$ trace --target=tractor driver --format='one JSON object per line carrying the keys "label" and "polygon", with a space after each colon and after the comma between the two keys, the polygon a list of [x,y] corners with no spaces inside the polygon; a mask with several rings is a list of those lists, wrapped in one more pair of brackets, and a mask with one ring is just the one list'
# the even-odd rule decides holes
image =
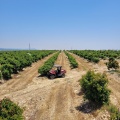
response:
{"label": "tractor driver", "polygon": [[61,70],[61,67],[59,67],[57,68],[58,74],[59,74]]}

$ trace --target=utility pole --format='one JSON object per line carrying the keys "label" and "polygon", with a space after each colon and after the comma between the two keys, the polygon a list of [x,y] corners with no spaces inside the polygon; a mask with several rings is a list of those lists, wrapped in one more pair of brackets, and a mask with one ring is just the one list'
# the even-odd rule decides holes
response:
{"label": "utility pole", "polygon": [[29,51],[30,49],[30,42],[29,44]]}

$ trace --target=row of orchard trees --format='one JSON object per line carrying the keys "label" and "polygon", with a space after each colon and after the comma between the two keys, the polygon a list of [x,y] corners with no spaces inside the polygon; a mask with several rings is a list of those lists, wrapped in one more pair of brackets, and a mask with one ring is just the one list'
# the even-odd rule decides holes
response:
{"label": "row of orchard trees", "polygon": [[77,55],[86,59],[91,62],[98,63],[100,59],[115,58],[116,58],[120,59],[120,50],[72,50],[69,52],[71,52]]}
{"label": "row of orchard trees", "polygon": [[64,51],[68,58],[71,66],[71,68],[77,68],[78,66],[78,64],[74,57],[66,51]]}
{"label": "row of orchard trees", "polygon": [[56,53],[44,63],[45,64],[38,69],[38,73],[40,73],[42,75],[47,75],[47,74],[51,68],[52,68],[54,64],[57,59],[58,55],[59,55],[60,51]]}
{"label": "row of orchard trees", "polygon": [[15,74],[18,73],[18,72],[23,70],[23,68],[30,66],[32,66],[30,65],[34,62],[36,62],[41,59],[48,55],[53,53],[54,52],[56,51],[52,50],[35,50],[29,51],[25,50],[27,51],[1,51],[0,54],[0,69],[1,73],[0,74],[0,78],[3,77],[5,79],[9,79],[11,78],[11,74]]}

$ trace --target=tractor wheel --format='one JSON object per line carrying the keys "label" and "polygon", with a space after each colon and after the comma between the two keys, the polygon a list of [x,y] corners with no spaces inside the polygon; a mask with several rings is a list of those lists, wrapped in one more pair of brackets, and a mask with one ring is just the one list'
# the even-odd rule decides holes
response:
{"label": "tractor wheel", "polygon": [[55,77],[55,75],[50,75],[50,79],[54,79]]}
{"label": "tractor wheel", "polygon": [[62,74],[62,78],[66,77],[65,76],[65,74]]}

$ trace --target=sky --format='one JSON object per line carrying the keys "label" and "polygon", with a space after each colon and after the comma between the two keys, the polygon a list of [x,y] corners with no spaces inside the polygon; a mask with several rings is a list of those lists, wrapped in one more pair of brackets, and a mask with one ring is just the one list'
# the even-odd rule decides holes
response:
{"label": "sky", "polygon": [[103,49],[120,49],[120,0],[0,0],[0,48],[9,48],[28,49],[30,43],[30,47],[36,49],[74,49],[92,49],[96,50]]}

